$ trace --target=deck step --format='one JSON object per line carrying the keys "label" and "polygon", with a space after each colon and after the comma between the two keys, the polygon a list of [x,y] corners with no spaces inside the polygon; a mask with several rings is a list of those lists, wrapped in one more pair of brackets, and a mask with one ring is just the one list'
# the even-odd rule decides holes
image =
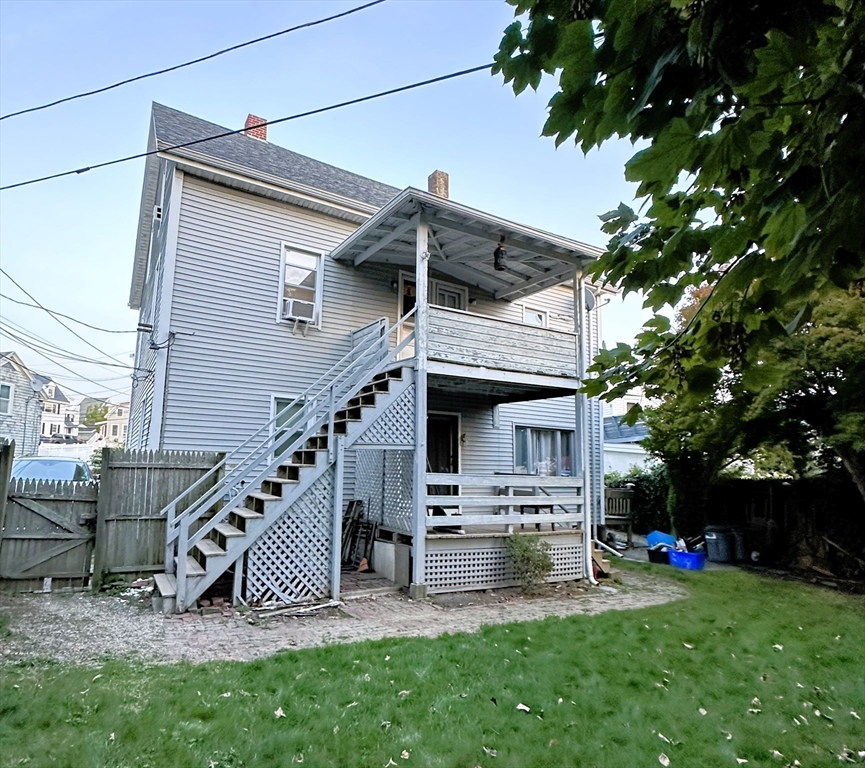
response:
{"label": "deck step", "polygon": [[219,534],[227,538],[241,537],[245,535],[243,531],[228,523],[219,523],[214,528]]}
{"label": "deck step", "polygon": [[229,523],[237,529],[244,532],[246,531],[246,525],[247,521],[263,519],[263,514],[246,507],[238,507],[231,510],[229,514]]}
{"label": "deck step", "polygon": [[171,598],[176,597],[176,576],[172,574],[162,573],[157,573],[154,577],[155,586],[162,598]]}
{"label": "deck step", "polygon": [[260,492],[253,492],[248,494],[247,498],[259,500],[264,502],[271,501],[276,501],[280,498],[271,494]]}
{"label": "deck step", "polygon": [[[206,575],[206,569],[191,555],[187,555],[186,560],[186,570],[188,579]],[[177,563],[178,558],[175,557],[175,566]]]}
{"label": "deck step", "polygon": [[198,551],[206,557],[212,556],[216,556],[225,554],[225,550],[214,541],[210,539],[205,538],[196,543],[194,546]]}

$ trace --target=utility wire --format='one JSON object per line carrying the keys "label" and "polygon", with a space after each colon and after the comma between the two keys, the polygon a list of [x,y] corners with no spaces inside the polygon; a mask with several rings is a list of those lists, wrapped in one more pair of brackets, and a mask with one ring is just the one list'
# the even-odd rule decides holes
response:
{"label": "utility wire", "polygon": [[[487,64],[369,95],[262,123],[255,127],[270,126],[338,109],[449,80],[491,68],[493,64]],[[73,170],[66,171],[11,184],[0,187],[0,191],[9,190],[71,175],[82,174],[89,171],[122,163],[207,142],[217,139],[244,133],[246,129],[242,128],[191,141],[169,146],[116,159]]]}
{"label": "utility wire", "polygon": [[[127,396],[128,393],[122,391],[111,387],[102,387],[100,383],[86,377],[81,376],[80,373],[60,363],[53,359],[48,355],[36,349],[26,342],[19,338],[18,342],[40,355],[52,364],[69,372],[78,378],[93,384],[99,387],[99,391],[108,391]],[[4,331],[9,336],[8,332]]]}
{"label": "utility wire", "polygon": [[115,330],[107,329],[95,326],[58,311],[48,309],[37,304],[33,304],[15,299],[0,293],[0,297],[8,301],[27,307],[42,309],[50,314],[59,316],[81,325],[101,332],[113,334],[124,334],[137,333],[137,330]]}
{"label": "utility wire", "polygon": [[16,281],[0,266],[0,272],[4,275],[27,296],[41,308],[47,312],[62,326],[93,349],[118,363],[124,364],[120,360],[94,345],[78,333],[57,317],[43,305],[31,294],[27,291]]}
{"label": "utility wire", "polygon": [[[11,336],[22,336],[32,345],[64,359],[96,366],[103,366],[113,368],[122,368],[130,371],[134,369],[133,365],[118,363],[111,363],[67,353],[61,348],[27,331],[7,318],[0,317],[0,331]],[[5,323],[12,326],[12,330],[2,324]]]}
{"label": "utility wire", "polygon": [[10,118],[46,109],[64,103],[105,92],[128,84],[174,71],[213,59],[233,51],[269,40],[292,32],[326,23],[356,13],[385,2],[385,0],[374,0],[374,1],[328,17],[301,24],[226,48],[204,56],[173,66],[133,77],[96,89],[80,93],[37,106],[13,112],[0,116],[0,121]]}

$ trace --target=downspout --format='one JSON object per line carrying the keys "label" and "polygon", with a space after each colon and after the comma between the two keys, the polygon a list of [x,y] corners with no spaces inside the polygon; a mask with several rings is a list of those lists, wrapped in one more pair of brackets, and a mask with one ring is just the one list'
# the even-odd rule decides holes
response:
{"label": "downspout", "polygon": [[[580,391],[575,398],[578,432],[580,440],[580,455],[582,466],[584,525],[584,554],[586,577],[592,585],[599,585],[593,574],[593,543],[596,536],[596,528],[591,501],[591,473],[589,457],[588,397]],[[574,312],[578,337],[577,360],[577,372],[581,387],[586,377],[586,360],[588,352],[587,323],[584,293],[585,292],[584,271],[582,265],[577,268],[574,283]]]}

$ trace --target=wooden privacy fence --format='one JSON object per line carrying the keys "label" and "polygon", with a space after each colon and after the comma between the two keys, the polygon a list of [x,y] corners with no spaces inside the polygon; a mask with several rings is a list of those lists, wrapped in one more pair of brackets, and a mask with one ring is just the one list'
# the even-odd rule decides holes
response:
{"label": "wooden privacy fence", "polygon": [[[223,454],[212,452],[103,450],[101,480],[99,484],[28,480],[9,480],[15,443],[0,443],[0,588],[6,591],[27,591],[92,585],[97,589],[106,576],[113,574],[148,574],[164,569],[165,518],[159,513],[168,503],[222,460]],[[185,501],[190,503],[210,488],[212,483],[206,483]]]}
{"label": "wooden privacy fence", "polygon": [[[133,451],[103,449],[94,563],[94,587],[98,588],[107,574],[150,573],[164,570],[166,521],[159,511],[223,459],[224,454],[212,452],[174,451]],[[207,482],[184,500],[184,507],[178,509],[178,513],[210,489],[220,476],[216,472],[212,482]]]}

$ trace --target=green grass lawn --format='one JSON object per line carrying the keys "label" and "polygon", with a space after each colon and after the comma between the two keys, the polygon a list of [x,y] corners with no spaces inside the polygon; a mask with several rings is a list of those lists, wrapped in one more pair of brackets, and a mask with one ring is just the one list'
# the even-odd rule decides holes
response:
{"label": "green grass lawn", "polygon": [[783,766],[799,761],[804,768],[838,765],[842,749],[865,750],[865,714],[865,608],[862,600],[799,584],[769,580],[741,572],[687,573],[654,567],[687,585],[690,599],[644,610],[489,627],[478,634],[429,639],[391,640],[284,653],[264,661],[147,668],[129,663],[107,662],[99,669],[37,664],[0,667],[0,766],[256,768],[260,766],[485,766],[591,766],[621,768],[658,765],[663,752],[672,768]]}

